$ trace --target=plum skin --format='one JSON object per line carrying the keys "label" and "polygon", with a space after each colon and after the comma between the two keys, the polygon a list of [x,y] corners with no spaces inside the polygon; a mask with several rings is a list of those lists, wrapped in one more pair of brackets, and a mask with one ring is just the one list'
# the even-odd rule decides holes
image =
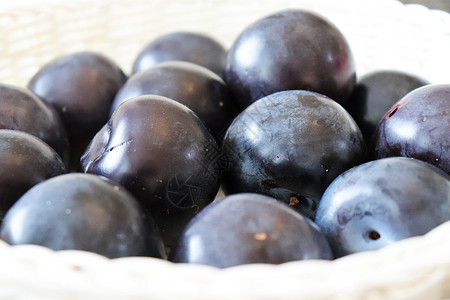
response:
{"label": "plum skin", "polygon": [[385,115],[378,125],[373,137],[371,148],[373,158],[379,158],[395,156],[401,156],[419,159],[435,165],[450,174],[450,141],[449,137],[450,119],[450,84],[431,84],[414,90],[398,101]]}
{"label": "plum skin", "polygon": [[49,178],[66,173],[66,166],[58,154],[48,145],[38,138],[30,134],[21,131],[5,129],[0,129],[0,221],[13,204],[29,189],[35,185]]}
{"label": "plum skin", "polygon": [[203,34],[192,32],[174,32],[159,37],[147,44],[138,55],[133,64],[132,71],[133,74],[151,67],[156,64],[166,61],[185,61],[200,65],[212,71],[218,75],[223,76],[225,66],[226,54],[226,50],[222,45],[212,38]]}
{"label": "plum skin", "polygon": [[366,148],[361,132],[352,118],[338,103],[327,97],[310,91],[284,91],[262,98],[251,105],[236,118],[230,126],[223,141],[222,150],[227,159],[228,164],[223,174],[222,186],[225,194],[248,192],[268,195],[288,204],[300,212],[313,219],[322,194],[333,179],[346,170],[366,160]]}
{"label": "plum skin", "polygon": [[44,101],[54,107],[60,116],[67,132],[71,149],[71,169],[79,170],[79,158],[94,135],[107,122],[111,105],[116,93],[127,79],[127,77],[114,61],[96,52],[84,51],[65,55],[57,58],[42,66],[39,70],[30,80],[27,87]]}
{"label": "plum skin", "polygon": [[220,170],[216,164],[220,154],[220,150],[212,135],[192,110],[173,100],[155,95],[144,95],[128,100],[118,107],[107,124],[96,135],[82,157],[81,162],[84,172],[102,175],[115,181],[127,188],[150,212],[160,229],[165,244],[169,247],[190,219],[213,200],[219,188]]}
{"label": "plum skin", "polygon": [[359,80],[349,100],[345,103],[344,107],[352,116],[361,130],[367,144],[371,142],[372,136],[379,122],[390,108],[398,101],[411,91],[422,86],[429,84],[427,81],[417,76],[399,71],[389,70],[382,70],[373,72],[365,75]]}
{"label": "plum skin", "polygon": [[293,9],[288,9],[270,15],[259,20],[247,27],[235,41],[228,53],[225,70],[225,80],[237,98],[242,108],[263,97],[279,91],[290,90],[309,90],[326,95],[342,104],[347,100],[353,90],[356,80],[355,66],[352,53],[347,42],[344,37],[336,27],[323,18],[306,11]]}
{"label": "plum skin", "polygon": [[286,205],[270,197],[257,194],[235,194],[215,201],[209,205],[189,223],[175,248],[168,259],[177,262],[204,264],[222,268],[251,263],[265,263],[278,264],[290,261],[309,259],[333,259],[331,250],[325,238],[313,222],[292,210]]}
{"label": "plum skin", "polygon": [[58,114],[52,106],[44,102],[30,91],[20,87],[10,85],[0,84],[0,129],[20,130],[31,134],[42,140],[54,149],[60,156],[67,165],[69,158],[69,144],[66,132]]}
{"label": "plum skin", "polygon": [[368,162],[351,169],[336,178],[326,190],[320,202],[315,221],[327,238],[333,250],[334,256],[339,257],[362,251],[379,249],[396,241],[410,237],[422,235],[450,219],[450,176],[435,166],[419,160],[401,157],[391,157]]}
{"label": "plum skin", "polygon": [[32,188],[20,198],[6,215],[0,231],[0,237],[5,241],[13,245],[26,244],[32,244],[44,246],[56,250],[81,250],[93,252],[112,258],[128,256],[151,256],[161,258],[165,257],[162,241],[150,218],[131,195],[123,188],[105,178],[89,174],[77,173],[71,173],[52,178],[41,183]]}
{"label": "plum skin", "polygon": [[111,114],[122,103],[128,99],[147,94],[159,95],[172,99],[185,105],[196,113],[196,114],[205,124],[211,131],[218,141],[220,141],[228,126],[237,114],[238,110],[224,81],[217,75],[211,71],[199,65],[187,62],[179,61],[170,61],[155,65],[130,77],[128,81],[121,87],[114,100],[111,109]]}

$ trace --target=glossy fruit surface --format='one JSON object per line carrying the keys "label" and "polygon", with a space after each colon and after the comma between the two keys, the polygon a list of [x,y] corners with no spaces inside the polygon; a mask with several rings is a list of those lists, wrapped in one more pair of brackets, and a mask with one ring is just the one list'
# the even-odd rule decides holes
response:
{"label": "glossy fruit surface", "polygon": [[107,122],[111,105],[115,95],[126,79],[125,75],[113,61],[99,54],[92,52],[78,52],[54,59],[39,70],[30,81],[28,87],[43,100],[53,106],[58,112],[67,132],[71,149],[72,162],[78,162],[81,155],[96,132]]}
{"label": "glossy fruit surface", "polygon": [[237,193],[246,192],[266,194],[288,204],[313,219],[318,203],[327,186],[342,172],[364,161],[366,157],[366,149],[361,132],[352,118],[338,103],[325,96],[310,91],[286,91],[276,93],[258,100],[241,113],[230,126],[223,141],[223,151],[228,160],[228,166],[223,176],[223,188],[226,193]]}
{"label": "glossy fruit surface", "polygon": [[319,206],[315,222],[327,237],[336,257],[362,251],[379,249],[396,241],[410,237],[422,235],[439,225],[450,220],[450,177],[439,168],[419,160],[400,157],[392,157],[369,162],[354,168],[340,175],[329,187],[324,194]]}
{"label": "glossy fruit surface", "polygon": [[184,262],[210,265],[223,268],[238,265],[254,263],[265,263],[278,264],[290,261],[310,259],[332,259],[331,250],[325,238],[317,228],[313,222],[292,210],[287,206],[272,198],[256,194],[235,194],[215,201],[207,207],[189,223],[183,234],[177,247],[173,251],[170,260],[177,262]]}
{"label": "glossy fruit surface", "polygon": [[235,94],[242,107],[246,107],[251,103],[267,95],[284,90],[311,90],[328,96],[340,103],[344,103],[350,95],[354,87],[356,79],[353,57],[348,44],[343,36],[337,28],[326,20],[312,13],[301,10],[289,9],[272,14],[255,22],[246,28],[237,39],[229,51],[227,57],[225,73],[226,82]]}
{"label": "glossy fruit surface", "polygon": [[94,175],[78,173],[72,173],[55,177],[35,186],[18,200],[7,214],[1,228],[0,237],[7,242],[14,245],[21,244],[34,244],[43,246],[56,250],[64,250],[69,249],[95,252],[111,258],[127,256],[137,256],[146,255],[158,257],[164,257],[162,241],[157,232],[150,224],[149,216],[145,216],[135,199],[121,187],[105,179]]}
{"label": "glossy fruit surface", "polygon": [[152,95],[145,95],[128,100],[116,110],[110,120],[95,137],[82,158],[82,165],[85,172],[102,175],[119,183],[129,190],[150,211],[161,231],[165,242],[169,245],[191,218],[202,208],[214,199],[219,187],[219,170],[215,165],[220,153],[215,140],[195,114],[184,105],[164,97]]}
{"label": "glossy fruit surface", "polygon": [[20,130],[31,134],[39,138],[45,142],[55,150],[60,155],[64,162],[68,163],[69,155],[69,147],[67,135],[58,114],[53,107],[45,103],[31,92],[29,90],[9,85],[0,84],[0,129]]}
{"label": "glossy fruit surface", "polygon": [[133,68],[132,72],[135,73],[146,69],[156,64],[161,62],[177,60],[178,61],[185,61],[197,64],[209,69],[221,77],[224,71],[226,51],[222,45],[212,38],[203,34],[191,32],[175,32],[169,34],[163,35],[152,41],[140,52],[133,64]]}
{"label": "glossy fruit surface", "polygon": [[49,146],[41,140],[30,134],[21,131],[2,129],[0,131],[0,222],[7,211],[26,191],[35,185],[49,178],[65,173],[66,169],[62,160],[56,152]]}
{"label": "glossy fruit surface", "polygon": [[398,101],[411,91],[427,84],[428,82],[414,75],[398,71],[385,70],[383,71],[378,71],[367,74],[359,80],[351,97],[345,105],[345,107],[355,120],[362,132],[367,144],[370,143],[372,135],[376,128],[379,122],[390,108]]}
{"label": "glossy fruit surface", "polygon": [[409,93],[399,101],[388,111],[380,122],[374,134],[372,149],[375,157],[380,158],[394,156],[401,156],[419,159],[430,163],[440,168],[450,175],[450,140],[449,136],[450,128],[450,84],[434,84],[419,88]]}
{"label": "glossy fruit surface", "polygon": [[153,94],[163,96],[172,99],[185,105],[194,111],[197,115],[213,133],[217,137],[224,134],[228,125],[237,113],[234,102],[224,81],[210,70],[195,64],[187,62],[175,61],[170,61],[156,65],[146,70],[133,75],[120,90],[115,98],[111,112],[112,112],[122,103],[128,99],[147,94]]}

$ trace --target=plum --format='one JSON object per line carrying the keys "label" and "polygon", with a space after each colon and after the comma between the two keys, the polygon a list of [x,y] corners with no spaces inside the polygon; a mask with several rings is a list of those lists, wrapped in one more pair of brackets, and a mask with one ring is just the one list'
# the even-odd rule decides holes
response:
{"label": "plum", "polygon": [[347,100],[353,90],[356,79],[355,66],[351,50],[343,35],[335,26],[325,19],[317,15],[307,11],[295,9],[287,9],[265,17],[248,26],[235,41],[228,53],[225,68],[225,78],[227,83],[243,108],[260,98],[279,91],[288,90],[310,90],[326,95],[342,104]]}
{"label": "plum", "polygon": [[0,129],[0,222],[8,210],[26,191],[35,185],[49,178],[66,173],[66,167],[59,155],[48,145],[38,138],[30,134],[21,131],[5,129]]}
{"label": "plum", "polygon": [[148,69],[133,75],[119,91],[115,98],[112,106],[111,113],[122,103],[128,99],[138,96],[148,94],[153,94],[166,97],[181,103],[192,109],[211,131],[219,142],[227,127],[238,112],[237,108],[224,81],[218,76],[211,71],[201,66],[189,62],[171,61],[170,62],[160,63]]}
{"label": "plum", "polygon": [[173,32],[159,37],[147,44],[134,61],[132,71],[133,74],[146,69],[158,63],[166,61],[185,61],[197,64],[209,69],[218,75],[223,77],[226,55],[226,50],[221,44],[211,37],[204,34],[192,32]]}
{"label": "plum", "polygon": [[365,163],[349,170],[336,178],[326,190],[320,202],[315,221],[327,238],[333,250],[334,256],[339,257],[361,251],[376,250],[400,240],[410,237],[422,235],[439,225],[450,220],[450,176],[435,166],[419,160],[401,157],[391,157]]}
{"label": "plum", "polygon": [[191,221],[183,233],[177,245],[172,252],[169,259],[176,262],[203,264],[224,268],[238,265],[254,263],[265,263],[278,264],[291,261],[311,259],[333,259],[330,247],[326,239],[313,222],[292,210],[286,205],[270,197],[256,194],[236,194],[215,201],[208,206]]}
{"label": "plum", "polygon": [[98,174],[114,180],[129,190],[151,213],[161,231],[165,244],[169,247],[190,219],[215,198],[219,188],[220,170],[219,166],[220,149],[212,136],[194,112],[176,101],[156,95],[146,95],[127,100],[117,108],[110,120],[94,138],[81,159],[83,170],[88,173]]}
{"label": "plum", "polygon": [[401,71],[387,70],[380,70],[365,75],[359,80],[349,100],[345,103],[344,107],[352,116],[361,130],[367,144],[369,144],[372,136],[379,122],[385,114],[394,104],[408,93],[417,88],[429,84],[427,81],[415,75],[406,73]]}
{"label": "plum", "polygon": [[30,91],[23,88],[10,85],[0,84],[0,129],[8,129],[24,131],[38,137],[54,149],[60,156],[66,164],[68,164],[69,154],[69,145],[66,132],[58,114],[52,106],[44,102]]}
{"label": "plum", "polygon": [[1,227],[0,238],[13,245],[24,244],[32,244],[44,246],[56,250],[81,250],[93,252],[112,258],[128,256],[152,256],[161,258],[165,256],[163,245],[157,229],[152,222],[151,217],[145,213],[134,198],[123,188],[105,178],[89,174],[77,173],[71,173],[49,179],[35,186],[23,195],[8,212]]}
{"label": "plum", "polygon": [[310,218],[314,218],[318,203],[327,186],[342,172],[366,160],[366,147],[361,132],[353,119],[338,103],[323,95],[308,91],[284,91],[267,96],[255,102],[244,110],[233,122],[226,133],[222,146],[227,162],[223,175],[223,189],[226,194],[246,192],[266,194],[290,205]]}
{"label": "plum", "polygon": [[406,95],[394,105],[391,108],[380,121],[373,137],[373,143],[371,147],[374,158],[379,158],[395,156],[401,156],[419,159],[435,165],[450,174],[450,141],[449,137],[450,119],[450,84],[432,84],[416,89]]}
{"label": "plum", "polygon": [[127,78],[120,68],[110,59],[98,53],[92,52],[76,52],[55,59],[43,66],[30,80],[28,87],[44,101],[54,107],[58,112],[67,132],[71,149],[71,169],[79,170],[79,158],[94,135],[107,122],[111,105],[116,94]]}

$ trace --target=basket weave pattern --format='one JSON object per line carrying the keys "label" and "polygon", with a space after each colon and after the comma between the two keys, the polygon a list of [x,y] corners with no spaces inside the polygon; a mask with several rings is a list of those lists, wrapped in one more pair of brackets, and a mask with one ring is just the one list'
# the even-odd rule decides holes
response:
{"label": "basket weave pattern", "polygon": [[[179,30],[196,31],[211,35],[226,46],[230,45],[244,27],[258,18],[284,8],[307,8],[325,16],[338,26],[347,38],[354,53],[358,75],[382,68],[397,69],[418,74],[433,83],[448,83],[450,66],[450,15],[439,11],[431,11],[421,6],[405,6],[394,0],[308,0],[256,1],[136,0],[92,1],[80,0],[66,3],[0,10],[0,82],[24,86],[40,66],[59,55],[81,50],[91,50],[101,52],[115,60],[126,72],[130,71],[133,60],[145,44],[161,34]],[[75,251],[56,252],[37,246],[19,246],[11,247],[0,241],[0,299],[7,299],[206,299],[450,299],[450,221],[424,236],[405,240],[379,251],[356,254],[333,261],[306,261],[289,263],[278,266],[260,264],[235,267],[223,270],[205,266],[174,264],[153,258],[127,258],[112,260],[90,253]]]}
{"label": "basket weave pattern", "polygon": [[328,18],[337,25],[347,38],[354,52],[359,75],[380,68],[394,68],[419,74],[430,81],[438,83],[448,81],[446,73],[450,64],[448,53],[450,46],[450,15],[441,11],[432,11],[417,5],[406,6],[395,0],[348,0],[342,1],[320,0],[285,0],[276,2],[268,0],[258,2],[233,0],[226,1],[216,0],[204,1],[194,0],[174,1],[154,0],[150,1],[136,0],[131,4],[124,0],[97,0],[94,6],[90,1],[80,0],[66,3],[7,10],[1,14],[0,23],[2,43],[0,50],[0,78],[2,82],[24,85],[40,66],[59,55],[85,49],[101,52],[116,60],[125,71],[129,72],[133,60],[146,43],[161,34],[179,30],[191,30],[211,35],[226,46],[230,45],[244,27],[258,18],[285,8],[303,8],[315,11]]}

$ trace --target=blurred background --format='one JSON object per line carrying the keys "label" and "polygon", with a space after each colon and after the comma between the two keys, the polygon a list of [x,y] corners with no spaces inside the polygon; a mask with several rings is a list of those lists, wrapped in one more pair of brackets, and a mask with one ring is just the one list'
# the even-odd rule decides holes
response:
{"label": "blurred background", "polygon": [[[183,30],[199,32],[213,36],[226,47],[230,46],[242,28],[258,18],[290,5],[305,6],[330,19],[346,36],[354,52],[359,75],[381,68],[398,69],[414,74],[418,73],[431,82],[448,82],[450,38],[450,0],[366,0],[282,0],[278,1],[266,0],[251,1],[231,0],[135,0],[131,2],[124,0],[13,0],[0,0],[0,35],[3,43],[0,49],[0,80],[6,83],[22,85],[37,71],[38,67],[59,55],[88,49],[102,53],[114,59],[127,73],[130,69],[134,58],[147,42],[164,33]],[[412,6],[407,8],[399,3],[424,5],[433,11]],[[447,12],[442,14],[435,9]]]}
{"label": "blurred background", "polygon": [[450,0],[399,0],[403,3],[408,4],[420,4],[428,7],[432,9],[438,9],[450,12]]}
{"label": "blurred background", "polygon": [[[407,4],[420,4],[432,9],[438,9],[450,12],[450,0],[398,0],[401,2]],[[46,3],[64,3],[66,0],[38,0],[40,1],[32,0],[18,0],[14,1],[10,0],[0,0],[0,9],[3,7],[19,6],[23,6],[29,3],[37,2]],[[95,2],[92,3],[95,4]]]}

